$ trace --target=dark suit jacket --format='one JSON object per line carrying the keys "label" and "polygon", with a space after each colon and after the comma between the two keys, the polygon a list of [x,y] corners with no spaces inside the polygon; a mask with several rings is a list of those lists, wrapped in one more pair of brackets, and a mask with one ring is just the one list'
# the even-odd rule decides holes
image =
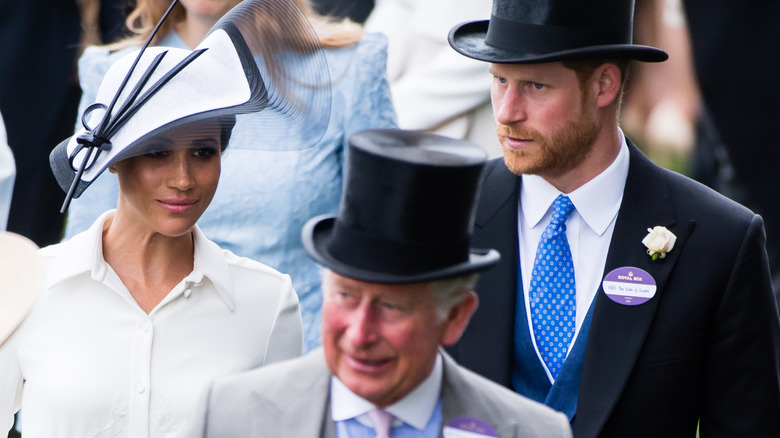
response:
{"label": "dark suit jacket", "polygon": [[[629,142],[630,168],[605,267],[605,274],[618,267],[633,266],[649,272],[658,284],[655,298],[639,306],[624,306],[611,301],[599,287],[584,358],[577,409],[573,422],[575,437],[694,437],[701,418],[701,437],[780,436],[780,324],[770,283],[762,219],[747,209],[682,176],[656,166]],[[499,159],[489,163],[476,217],[474,247],[497,248],[502,255],[502,264],[483,273],[477,287],[481,303],[462,339],[450,351],[460,364],[511,388],[515,298],[518,281],[517,204],[520,181]],[[651,260],[641,242],[649,227],[664,225],[678,237],[675,247],[665,259]]]}
{"label": "dark suit jacket", "polygon": [[41,247],[60,241],[64,216],[59,212],[65,194],[59,187],[49,166],[48,154],[59,143],[73,133],[80,93],[75,70],[78,44],[81,33],[79,9],[76,0],[38,0],[16,1],[0,1],[0,39],[2,46],[0,53],[0,107],[7,131],[8,143],[13,150],[17,170],[11,207],[8,220],[8,230],[28,237]]}
{"label": "dark suit jacket", "polygon": [[[195,416],[194,432],[184,433],[182,437],[231,438],[271,437],[288,438],[337,438],[336,427],[330,416],[330,374],[321,348],[302,357],[271,365],[217,381],[212,386],[203,402],[203,410]],[[501,438],[571,438],[571,430],[565,416],[537,403],[520,396],[459,366],[444,354],[442,389],[442,426],[459,417],[477,418],[493,426]]]}
{"label": "dark suit jacket", "polygon": [[[780,2],[768,0],[737,2],[730,0],[684,0],[696,78],[708,116],[700,119],[693,175],[761,215],[767,230],[767,245],[777,298],[780,287],[780,202],[780,186],[777,182],[777,128],[772,122],[780,113],[777,104],[780,99],[780,88],[777,84],[755,79],[758,71],[762,78],[780,78],[780,57],[768,55],[780,48],[780,32],[777,27],[780,17]],[[744,84],[738,87],[723,86],[731,83]]]}

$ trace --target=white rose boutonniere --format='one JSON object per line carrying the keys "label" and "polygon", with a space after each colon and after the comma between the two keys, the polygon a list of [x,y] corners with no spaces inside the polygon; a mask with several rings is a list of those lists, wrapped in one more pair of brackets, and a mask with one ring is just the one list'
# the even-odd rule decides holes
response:
{"label": "white rose boutonniere", "polygon": [[653,260],[660,258],[664,258],[668,252],[672,250],[676,241],[676,236],[665,227],[661,226],[656,226],[652,228],[648,228],[648,235],[641,241],[648,249],[647,254],[651,256]]}

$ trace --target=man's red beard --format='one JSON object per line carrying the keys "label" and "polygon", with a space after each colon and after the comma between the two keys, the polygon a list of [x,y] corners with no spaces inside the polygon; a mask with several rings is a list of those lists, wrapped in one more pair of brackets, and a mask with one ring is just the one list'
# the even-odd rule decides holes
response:
{"label": "man's red beard", "polygon": [[503,146],[507,137],[516,138],[533,141],[530,150],[503,147],[504,159],[508,168],[515,174],[528,174],[553,177],[561,175],[580,165],[592,149],[599,132],[599,127],[593,114],[584,113],[584,107],[580,107],[582,114],[575,120],[558,129],[550,136],[544,136],[536,130],[522,127],[521,124],[507,125],[497,124],[497,133],[499,140]]}

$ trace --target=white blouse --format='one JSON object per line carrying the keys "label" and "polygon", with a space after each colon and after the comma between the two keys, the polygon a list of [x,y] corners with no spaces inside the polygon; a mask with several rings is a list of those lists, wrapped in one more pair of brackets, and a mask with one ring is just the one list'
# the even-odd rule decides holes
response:
{"label": "white blouse", "polygon": [[0,350],[0,433],[10,429],[15,411],[21,406],[24,414],[23,431],[25,438],[88,437],[166,437],[175,434],[191,421],[199,395],[213,379],[300,355],[302,350],[302,324],[297,297],[289,277],[257,262],[221,249],[195,228],[194,271],[185,278],[148,314],[139,307],[114,271],[103,259],[101,234],[105,219],[113,213],[107,212],[88,230],[65,242],[42,249],[46,288],[22,326]]}

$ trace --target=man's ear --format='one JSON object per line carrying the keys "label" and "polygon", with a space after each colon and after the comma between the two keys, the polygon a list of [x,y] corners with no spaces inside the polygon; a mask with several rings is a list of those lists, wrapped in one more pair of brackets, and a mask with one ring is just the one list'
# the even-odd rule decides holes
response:
{"label": "man's ear", "polygon": [[596,96],[598,108],[602,108],[610,105],[618,98],[621,87],[621,72],[619,67],[615,64],[611,62],[605,62],[597,68],[593,75],[596,85]]}
{"label": "man's ear", "polygon": [[466,328],[469,322],[471,317],[478,307],[478,298],[475,292],[471,290],[467,290],[463,292],[467,295],[463,300],[454,306],[450,310],[447,317],[443,323],[445,327],[440,340],[440,344],[444,346],[452,345],[457,342]]}

